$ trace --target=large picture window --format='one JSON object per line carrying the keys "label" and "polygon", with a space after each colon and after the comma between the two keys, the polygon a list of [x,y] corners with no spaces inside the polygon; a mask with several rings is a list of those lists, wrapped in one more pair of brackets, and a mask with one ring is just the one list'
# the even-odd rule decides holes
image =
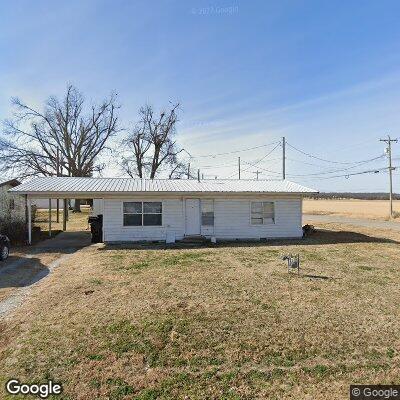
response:
{"label": "large picture window", "polygon": [[202,226],[213,226],[214,224],[214,201],[212,200],[201,200],[201,222]]}
{"label": "large picture window", "polygon": [[273,202],[251,202],[251,224],[254,225],[271,224],[275,223],[275,211]]}
{"label": "large picture window", "polygon": [[162,226],[162,202],[123,202],[123,226]]}

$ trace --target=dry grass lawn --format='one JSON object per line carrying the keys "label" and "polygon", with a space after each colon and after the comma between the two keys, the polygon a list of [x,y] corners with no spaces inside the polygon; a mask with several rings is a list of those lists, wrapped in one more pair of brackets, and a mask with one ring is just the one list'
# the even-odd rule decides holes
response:
{"label": "dry grass lawn", "polygon": [[[64,399],[291,399],[347,399],[350,383],[400,383],[400,266],[399,234],[381,231],[347,232],[332,224],[305,241],[229,245],[213,247],[165,249],[161,246],[133,246],[129,248],[98,245],[89,247],[74,255],[32,291],[29,301],[0,325],[0,391],[4,389],[3,382],[12,376],[27,381],[41,381],[51,378],[64,384]],[[302,254],[303,268],[301,275],[289,274],[281,257],[289,252]],[[0,398],[8,398],[0,392]]]}
{"label": "dry grass lawn", "polygon": [[[389,202],[384,200],[369,200],[347,199],[340,200],[322,199],[303,199],[303,211],[305,214],[322,215],[327,215],[331,214],[340,215],[357,218],[382,219],[388,219],[389,215]],[[395,217],[400,216],[400,201],[394,201],[394,210],[396,214]],[[396,221],[400,221],[398,217]]]}

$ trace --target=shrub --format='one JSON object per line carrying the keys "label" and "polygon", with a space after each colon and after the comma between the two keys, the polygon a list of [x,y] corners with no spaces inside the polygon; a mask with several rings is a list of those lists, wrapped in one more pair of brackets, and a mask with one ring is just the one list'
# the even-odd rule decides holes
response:
{"label": "shrub", "polygon": [[392,217],[396,219],[400,217],[400,212],[397,211],[393,211]]}
{"label": "shrub", "polygon": [[12,244],[18,243],[22,243],[26,242],[27,236],[27,231],[25,222],[21,219],[1,218],[0,221],[0,233],[8,236]]}

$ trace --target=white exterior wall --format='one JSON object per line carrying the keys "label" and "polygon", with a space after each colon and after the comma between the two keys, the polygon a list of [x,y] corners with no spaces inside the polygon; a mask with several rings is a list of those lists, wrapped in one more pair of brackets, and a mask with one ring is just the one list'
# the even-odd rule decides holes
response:
{"label": "white exterior wall", "polygon": [[[218,239],[249,239],[272,238],[293,238],[302,236],[302,198],[298,196],[289,196],[281,197],[269,195],[270,196],[224,197],[214,198],[214,227],[201,227],[201,234],[208,237],[214,236]],[[103,228],[103,237],[105,242],[159,240],[165,240],[167,232],[175,234],[176,241],[182,239],[185,235],[185,215],[184,198],[156,198],[130,197],[125,199],[104,199]],[[163,215],[162,226],[130,227],[123,227],[122,201],[163,201]],[[275,201],[275,223],[266,225],[251,225],[250,218],[250,207],[251,201]],[[213,198],[209,196],[201,196],[206,199]]]}
{"label": "white exterior wall", "polygon": [[[215,200],[214,205],[214,213],[215,217],[214,230],[214,236],[218,238],[233,239],[287,238],[302,237],[302,222],[301,207],[302,201],[300,198],[296,199],[277,199],[255,198],[251,200]],[[274,201],[275,207],[275,223],[260,225],[252,225],[250,219],[251,205],[251,201]]]}
{"label": "white exterior wall", "polygon": [[103,199],[93,199],[93,205],[92,209],[91,214],[92,215],[96,216],[104,213]]}
{"label": "white exterior wall", "polygon": [[145,201],[162,201],[162,226],[157,226],[129,227],[123,226],[123,201],[142,201],[144,198],[130,198],[123,200],[104,199],[103,230],[103,239],[105,242],[128,241],[138,241],[165,240],[167,231],[175,233],[176,240],[181,240],[184,236],[184,218],[183,203],[182,199],[172,199],[146,198]]}

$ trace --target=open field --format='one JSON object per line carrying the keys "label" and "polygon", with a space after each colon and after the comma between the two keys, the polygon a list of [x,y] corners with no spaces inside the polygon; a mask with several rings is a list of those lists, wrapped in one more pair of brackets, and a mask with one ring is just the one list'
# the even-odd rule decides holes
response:
{"label": "open field", "polygon": [[[384,200],[361,200],[345,199],[341,200],[321,199],[313,200],[315,199],[304,199],[303,204],[303,212],[306,214],[327,215],[331,214],[340,215],[357,218],[384,219],[388,219],[389,213],[389,202]],[[393,201],[394,205],[394,209],[400,216],[400,201]]]}
{"label": "open field", "polygon": [[[349,383],[400,383],[400,276],[398,269],[400,262],[400,234],[388,231],[367,231],[347,232],[343,227],[330,225],[311,238],[296,242],[221,244],[215,247],[169,248],[153,245],[127,247],[95,245],[76,253],[31,291],[30,299],[0,326],[0,391],[4,389],[4,381],[13,376],[26,381],[40,381],[52,378],[64,384],[64,399],[283,399],[347,399]],[[281,257],[288,252],[300,253],[303,264],[302,275],[289,274]]]}

